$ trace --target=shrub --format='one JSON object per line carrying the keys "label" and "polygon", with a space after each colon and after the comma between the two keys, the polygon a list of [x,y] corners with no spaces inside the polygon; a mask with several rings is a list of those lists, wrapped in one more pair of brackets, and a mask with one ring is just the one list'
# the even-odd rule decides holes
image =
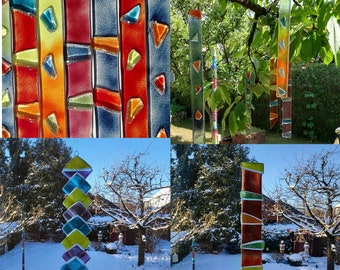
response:
{"label": "shrub", "polygon": [[290,256],[286,259],[288,259],[288,264],[292,266],[300,266],[302,265],[302,261],[303,259],[301,255],[297,253],[295,254],[294,254]]}

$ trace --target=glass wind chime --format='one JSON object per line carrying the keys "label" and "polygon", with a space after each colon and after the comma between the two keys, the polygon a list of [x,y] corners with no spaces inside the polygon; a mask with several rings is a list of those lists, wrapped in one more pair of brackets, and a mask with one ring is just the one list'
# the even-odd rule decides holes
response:
{"label": "glass wind chime", "polygon": [[169,137],[170,133],[170,79],[169,1],[143,0],[124,1],[120,0],[55,0],[47,1],[25,0],[4,0],[2,7],[3,25],[2,30],[3,44],[2,79],[2,104],[3,110],[2,137]]}
{"label": "glass wind chime", "polygon": [[202,33],[201,24],[202,14],[200,10],[190,10],[188,16],[189,38],[190,60],[190,69],[191,91],[191,107],[193,122],[193,143],[205,143],[205,128],[204,105],[204,99],[203,76],[203,69],[202,46]]}
{"label": "glass wind chime", "polygon": [[[212,71],[213,75],[212,84],[212,93],[213,95],[216,91],[218,86],[217,71],[217,53],[216,48],[213,49],[212,66]],[[212,111],[212,124],[211,128],[212,134],[212,143],[214,144],[218,144],[218,110],[217,108]]]}
{"label": "glass wind chime", "polygon": [[242,237],[241,244],[241,269],[244,270],[248,269],[257,270],[262,270],[262,251],[264,248],[264,242],[262,239],[262,203],[263,199],[262,190],[262,175],[264,171],[264,165],[261,163],[252,163],[244,162],[241,163],[242,173],[242,188],[240,193],[241,199],[241,233]]}
{"label": "glass wind chime", "polygon": [[88,268],[84,265],[90,260],[90,258],[85,249],[91,244],[87,236],[92,231],[87,222],[91,216],[88,208],[92,201],[87,194],[91,187],[89,183],[85,180],[92,171],[92,167],[77,155],[67,163],[62,172],[69,180],[68,181],[63,188],[63,191],[67,196],[63,202],[63,205],[68,209],[62,214],[67,221],[64,225],[62,229],[66,237],[61,243],[66,250],[62,257],[65,261],[65,263],[61,269],[64,270],[76,270],[81,269],[85,270]]}
{"label": "glass wind chime", "polygon": [[292,138],[292,77],[289,59],[290,33],[290,24],[291,2],[290,0],[281,0],[280,3],[278,29],[278,47],[277,62],[273,57],[270,61],[270,128],[273,128],[279,119],[279,110],[280,104],[279,100],[281,100],[282,112],[281,116],[282,136],[284,138]]}

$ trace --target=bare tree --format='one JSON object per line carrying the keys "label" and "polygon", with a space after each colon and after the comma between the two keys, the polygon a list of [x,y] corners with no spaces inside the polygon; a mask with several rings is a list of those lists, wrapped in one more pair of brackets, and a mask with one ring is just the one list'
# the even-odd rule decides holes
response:
{"label": "bare tree", "polygon": [[301,161],[295,166],[285,169],[283,176],[284,183],[286,184],[286,193],[281,192],[280,199],[285,198],[285,202],[291,202],[296,199],[303,208],[299,211],[292,211],[283,207],[283,215],[292,221],[300,227],[308,230],[313,234],[326,236],[328,241],[327,246],[327,270],[334,270],[336,236],[340,236],[340,215],[336,213],[335,208],[340,202],[340,158],[338,151],[322,151],[322,152],[311,156],[306,162]]}
{"label": "bare tree", "polygon": [[169,228],[170,222],[170,214],[165,209],[169,206],[170,200],[169,173],[165,167],[160,164],[147,162],[148,154],[147,150],[144,152],[134,153],[119,161],[109,170],[105,169],[102,177],[104,181],[104,185],[100,184],[99,192],[97,194],[111,200],[117,207],[101,205],[95,202],[95,206],[113,218],[117,224],[123,224],[129,228],[138,230],[138,243],[139,247],[138,258],[138,266],[143,265],[145,252],[146,240],[146,230],[152,230],[154,231]]}

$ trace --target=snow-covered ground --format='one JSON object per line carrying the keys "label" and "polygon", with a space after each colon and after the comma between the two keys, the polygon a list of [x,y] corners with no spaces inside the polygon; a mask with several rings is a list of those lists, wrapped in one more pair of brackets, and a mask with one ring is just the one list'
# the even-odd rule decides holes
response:
{"label": "snow-covered ground", "polygon": [[[236,255],[220,254],[215,255],[211,254],[200,254],[196,253],[195,260],[195,269],[198,270],[226,270],[224,269],[235,270],[240,269],[241,261],[241,255],[239,254]],[[296,266],[294,267],[287,264],[281,263],[276,263],[275,255],[269,254],[263,254],[263,259],[268,259],[271,261],[269,263],[263,264],[263,270],[268,270],[326,270],[326,257],[313,257],[309,259],[309,263],[303,263],[303,266]],[[173,265],[173,266],[170,268],[176,270],[191,269],[192,263],[191,254],[186,257],[179,263]],[[340,270],[340,266],[335,266],[335,270]]]}
{"label": "snow-covered ground", "polygon": [[[149,270],[166,270],[170,269],[170,260],[169,253],[170,245],[168,241],[161,240],[155,249],[155,253],[153,254],[146,253],[145,260],[145,265],[137,268],[138,246],[124,246],[120,254],[111,255],[91,249],[88,253],[91,258],[89,262],[86,265],[89,270],[128,270],[132,269]],[[62,255],[65,251],[61,244],[57,243],[51,243],[25,242],[25,269],[30,270],[59,270],[64,263]],[[3,255],[0,255],[0,270],[17,270],[21,269],[21,243],[14,248],[14,249]]]}

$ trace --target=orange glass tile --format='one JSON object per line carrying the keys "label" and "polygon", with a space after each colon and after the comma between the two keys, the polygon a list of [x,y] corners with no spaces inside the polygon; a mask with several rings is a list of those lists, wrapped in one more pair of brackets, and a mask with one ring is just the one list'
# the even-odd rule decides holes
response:
{"label": "orange glass tile", "polygon": [[132,122],[136,116],[142,109],[145,106],[140,98],[132,98],[128,101],[127,106],[127,110],[126,119],[127,123],[132,123]]}
{"label": "orange glass tile", "polygon": [[163,127],[162,130],[161,128],[156,137],[157,138],[168,138],[166,131]]}
{"label": "orange glass tile", "polygon": [[2,126],[2,138],[11,138],[11,134],[9,130],[3,125]]}
{"label": "orange glass tile", "polygon": [[152,21],[150,24],[152,33],[152,35],[155,47],[157,48],[161,45],[168,33],[169,29],[168,25]]}
{"label": "orange glass tile", "polygon": [[32,102],[34,103],[26,104],[22,104],[16,105],[15,109],[15,113],[16,117],[23,118],[37,119],[39,117],[40,113],[39,103],[37,102]]}
{"label": "orange glass tile", "polygon": [[94,93],[94,102],[96,106],[100,106],[114,111],[121,111],[122,107],[121,97],[119,92],[111,91],[106,89],[100,88],[95,88]]}
{"label": "orange glass tile", "polygon": [[94,37],[92,41],[92,47],[97,50],[103,50],[109,53],[116,54],[118,54],[119,50],[119,42],[118,37]]}
{"label": "orange glass tile", "polygon": [[202,119],[202,115],[200,111],[198,109],[195,114],[195,119],[197,120],[201,120]]}

